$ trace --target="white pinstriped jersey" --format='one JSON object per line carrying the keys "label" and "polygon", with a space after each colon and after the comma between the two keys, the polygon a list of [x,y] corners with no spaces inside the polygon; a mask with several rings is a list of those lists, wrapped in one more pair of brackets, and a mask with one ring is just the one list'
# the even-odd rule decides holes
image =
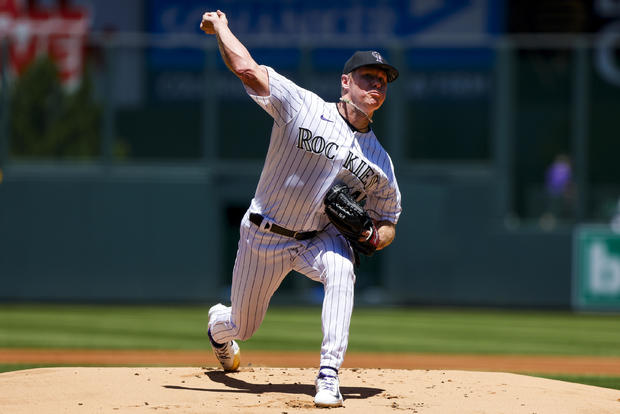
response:
{"label": "white pinstriped jersey", "polygon": [[281,226],[297,231],[322,230],[329,222],[324,212],[323,199],[328,189],[336,182],[343,182],[350,187],[358,200],[365,200],[365,208],[374,220],[387,220],[396,224],[401,212],[401,197],[390,157],[378,141],[372,130],[366,133],[353,131],[339,113],[336,104],[326,102],[315,94],[300,87],[268,66],[270,96],[256,96],[251,89],[246,88],[249,95],[274,118],[269,147],[262,173],[250,208],[251,212],[259,213]]}

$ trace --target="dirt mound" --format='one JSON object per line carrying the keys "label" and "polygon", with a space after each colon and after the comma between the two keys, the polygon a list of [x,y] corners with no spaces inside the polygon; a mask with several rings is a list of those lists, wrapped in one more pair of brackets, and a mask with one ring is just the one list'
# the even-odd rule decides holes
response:
{"label": "dirt mound", "polygon": [[[165,412],[201,414],[251,413],[288,414],[318,411],[313,405],[315,368],[259,368],[245,367],[240,372],[227,374],[212,368],[75,368],[69,367],[25,370],[0,374],[0,413],[144,413]],[[341,391],[345,399],[345,407],[336,409],[337,413],[370,413],[374,414],[406,412],[424,414],[445,413],[474,414],[533,414],[557,413],[602,414],[620,413],[620,391],[603,388],[506,373],[465,371],[368,369],[342,369],[341,374]]]}
{"label": "dirt mound", "polygon": [[[396,353],[370,353],[348,352],[344,364],[345,368],[382,368],[405,369],[486,371],[521,373],[576,374],[605,375],[620,376],[620,357],[584,356],[516,355],[428,354]],[[28,349],[0,348],[0,362],[8,364],[30,364],[78,366],[137,366],[187,366],[218,365],[217,360],[210,349],[196,350],[116,350],[94,349]],[[243,350],[242,355],[242,366],[306,368],[315,368],[318,361],[317,352],[283,351],[253,351]]]}

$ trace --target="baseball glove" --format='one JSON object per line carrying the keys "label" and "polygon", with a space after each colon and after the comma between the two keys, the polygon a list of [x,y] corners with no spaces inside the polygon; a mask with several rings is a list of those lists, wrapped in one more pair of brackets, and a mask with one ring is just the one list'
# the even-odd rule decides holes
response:
{"label": "baseball glove", "polygon": [[[355,251],[363,254],[370,257],[376,250],[379,239],[377,230],[368,214],[351,196],[349,188],[343,184],[336,184],[329,189],[324,199],[325,211],[331,222],[348,241]],[[367,239],[363,233],[367,230],[370,231],[370,235]]]}

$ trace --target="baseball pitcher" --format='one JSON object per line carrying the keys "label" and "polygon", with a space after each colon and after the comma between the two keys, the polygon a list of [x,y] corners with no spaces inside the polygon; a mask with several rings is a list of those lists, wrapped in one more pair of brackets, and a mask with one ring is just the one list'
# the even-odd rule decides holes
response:
{"label": "baseball pitcher", "polygon": [[226,372],[237,370],[240,364],[239,340],[248,340],[262,323],[272,296],[286,275],[293,269],[324,285],[322,320],[323,338],[316,384],[315,404],[320,407],[340,406],[344,403],[339,387],[338,371],[342,364],[347,347],[350,321],[353,307],[356,257],[358,253],[369,255],[388,246],[395,238],[395,227],[401,212],[401,199],[391,160],[371,128],[373,114],[385,102],[388,84],[398,77],[398,71],[377,51],[358,51],[345,63],[341,79],[341,99],[337,102],[326,102],[315,94],[302,88],[270,67],[259,65],[231,31],[225,14],[219,10],[202,15],[201,30],[217,39],[221,56],[227,66],[242,82],[249,96],[274,119],[265,163],[254,196],[240,226],[240,238],[232,277],[231,306],[217,304],[210,309],[207,333],[216,356]]}

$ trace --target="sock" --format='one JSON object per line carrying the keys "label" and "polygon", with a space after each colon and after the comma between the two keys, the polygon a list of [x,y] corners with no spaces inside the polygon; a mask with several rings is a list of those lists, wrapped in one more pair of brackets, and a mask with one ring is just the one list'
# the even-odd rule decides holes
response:
{"label": "sock", "polygon": [[331,377],[338,377],[338,370],[334,368],[327,366],[321,366],[319,370],[319,376],[322,377],[326,376]]}

